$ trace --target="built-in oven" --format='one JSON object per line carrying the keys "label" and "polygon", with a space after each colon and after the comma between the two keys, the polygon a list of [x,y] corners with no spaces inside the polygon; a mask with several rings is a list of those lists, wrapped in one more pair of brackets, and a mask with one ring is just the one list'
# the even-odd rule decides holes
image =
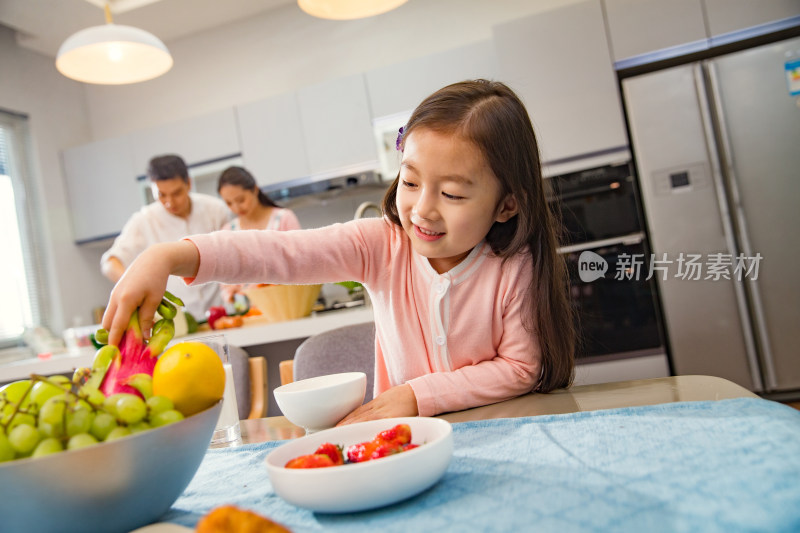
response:
{"label": "built-in oven", "polygon": [[551,176],[546,181],[548,198],[559,206],[563,228],[560,251],[566,259],[570,278],[571,302],[576,312],[579,334],[577,382],[589,383],[665,376],[670,374],[656,282],[650,272],[650,255],[632,163],[626,159],[619,161]]}

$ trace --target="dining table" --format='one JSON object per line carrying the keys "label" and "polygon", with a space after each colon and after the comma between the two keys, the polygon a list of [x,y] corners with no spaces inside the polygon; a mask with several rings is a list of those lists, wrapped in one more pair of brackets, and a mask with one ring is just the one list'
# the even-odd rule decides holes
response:
{"label": "dining table", "polygon": [[259,513],[296,532],[329,531],[403,531],[726,531],[800,532],[800,410],[763,398],[734,383],[714,376],[673,376],[571,387],[546,394],[532,393],[502,402],[438,416],[452,424],[454,449],[450,464],[441,479],[425,491],[391,505],[354,513],[320,513],[297,507],[281,499],[272,488],[263,460],[270,452],[287,441],[304,437],[304,430],[280,416],[240,421],[242,438],[228,445],[210,448],[190,484],[161,520],[191,528],[210,510],[228,504]]}

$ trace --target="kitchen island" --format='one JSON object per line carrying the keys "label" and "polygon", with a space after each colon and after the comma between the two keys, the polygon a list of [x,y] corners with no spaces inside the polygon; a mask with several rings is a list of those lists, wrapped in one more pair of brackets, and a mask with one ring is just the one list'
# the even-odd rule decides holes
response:
{"label": "kitchen island", "polygon": [[[320,313],[296,320],[273,323],[264,323],[253,319],[241,328],[234,328],[218,331],[225,334],[230,345],[243,348],[251,355],[266,355],[269,363],[268,372],[279,381],[278,364],[281,360],[293,357],[292,345],[299,345],[306,338],[339,327],[369,322],[373,320],[372,308],[361,307]],[[21,359],[0,365],[0,384],[20,379],[25,379],[33,373],[47,375],[72,373],[75,368],[90,366],[96,350],[91,345],[74,350],[69,350],[47,356]],[[172,343],[190,340],[218,332],[203,331],[174,339]]]}

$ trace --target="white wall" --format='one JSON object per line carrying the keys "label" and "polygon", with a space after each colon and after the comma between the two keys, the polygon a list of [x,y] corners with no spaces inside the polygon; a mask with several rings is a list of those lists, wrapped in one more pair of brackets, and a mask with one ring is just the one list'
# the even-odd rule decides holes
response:
{"label": "white wall", "polygon": [[65,187],[60,162],[60,149],[65,146],[87,142],[91,139],[84,89],[82,85],[65,78],[56,71],[52,59],[18,47],[15,41],[14,32],[0,25],[0,108],[28,115],[31,147],[30,174],[42,210],[39,214],[44,224],[46,241],[44,252],[50,267],[48,273],[50,292],[48,311],[53,320],[53,328],[58,335],[63,327],[72,325],[72,318],[77,316],[86,324],[91,323],[90,308],[105,304],[111,285],[98,275],[99,258],[102,250],[79,248],[74,245]]}
{"label": "white wall", "polygon": [[167,44],[176,64],[165,77],[129,86],[96,86],[80,84],[62,77],[54,68],[54,59],[17,47],[12,30],[0,26],[0,107],[30,115],[33,149],[33,173],[43,199],[48,242],[46,251],[51,261],[51,308],[55,329],[72,326],[73,316],[88,324],[92,307],[105,305],[111,285],[98,271],[103,246],[74,246],[59,153],[61,149],[194,116],[290,91],[327,79],[365,71],[490,38],[493,25],[577,1],[571,0],[410,0],[407,4],[388,14],[356,21],[326,21],[307,16],[294,3],[251,18]]}
{"label": "white wall", "polygon": [[166,44],[173,55],[176,64],[170,72],[158,79],[125,87],[86,86],[92,135],[99,139],[197,115],[287,92],[321,81],[361,72],[490,38],[493,25],[576,1],[569,0],[410,0],[406,4],[389,13],[355,21],[331,21],[314,18],[304,13],[293,3],[265,13],[259,16]]}

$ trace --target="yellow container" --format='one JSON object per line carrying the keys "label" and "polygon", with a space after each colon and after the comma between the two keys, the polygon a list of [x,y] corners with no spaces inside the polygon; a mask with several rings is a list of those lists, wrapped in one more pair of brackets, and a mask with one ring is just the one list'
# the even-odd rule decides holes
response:
{"label": "yellow container", "polygon": [[249,300],[251,307],[255,307],[262,312],[263,322],[278,322],[302,318],[310,315],[313,305],[317,301],[322,285],[316,284],[314,285],[271,285],[259,287],[254,286],[245,290],[244,293]]}

